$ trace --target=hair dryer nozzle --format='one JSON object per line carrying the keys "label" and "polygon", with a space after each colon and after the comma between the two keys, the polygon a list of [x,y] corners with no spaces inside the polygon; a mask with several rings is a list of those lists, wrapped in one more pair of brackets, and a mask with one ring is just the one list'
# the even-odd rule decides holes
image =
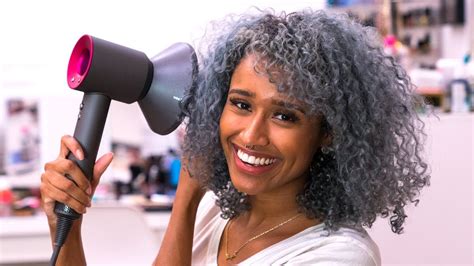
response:
{"label": "hair dryer nozzle", "polygon": [[196,78],[198,70],[197,61],[197,57],[194,50],[189,44],[183,43],[176,43],[151,59],[154,68],[153,79],[148,92],[145,97],[138,102],[150,128],[156,133],[163,135],[169,134],[177,128],[181,122],[182,116],[181,106],[180,106],[184,91],[192,89],[196,84]]}

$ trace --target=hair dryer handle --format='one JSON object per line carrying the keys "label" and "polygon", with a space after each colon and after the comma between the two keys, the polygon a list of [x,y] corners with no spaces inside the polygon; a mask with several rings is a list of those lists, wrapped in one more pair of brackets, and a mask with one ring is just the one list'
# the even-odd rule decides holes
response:
{"label": "hair dryer handle", "polygon": [[[80,106],[80,110],[74,133],[74,137],[79,143],[83,149],[84,159],[79,161],[71,152],[67,157],[67,159],[74,161],[79,167],[87,178],[91,180],[93,176],[93,170],[107,116],[111,100],[110,98],[102,94],[96,93],[86,93]],[[80,215],[67,205],[57,202],[55,203],[55,211],[58,216],[66,216],[72,219],[76,219],[80,217]],[[66,175],[66,178],[73,179]]]}

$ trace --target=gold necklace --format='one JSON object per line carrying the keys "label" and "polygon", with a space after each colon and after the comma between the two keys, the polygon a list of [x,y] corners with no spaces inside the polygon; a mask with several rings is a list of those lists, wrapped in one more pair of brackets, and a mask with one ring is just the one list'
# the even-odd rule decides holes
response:
{"label": "gold necklace", "polygon": [[265,231],[249,239],[243,244],[231,255],[229,255],[228,250],[228,232],[232,223],[232,220],[229,221],[229,225],[227,227],[225,231],[225,235],[226,243],[225,242],[226,248],[225,246],[226,250],[225,257],[226,255],[226,260],[233,260],[238,254],[248,243],[269,233],[286,224],[295,219],[302,214],[300,213],[284,221]]}

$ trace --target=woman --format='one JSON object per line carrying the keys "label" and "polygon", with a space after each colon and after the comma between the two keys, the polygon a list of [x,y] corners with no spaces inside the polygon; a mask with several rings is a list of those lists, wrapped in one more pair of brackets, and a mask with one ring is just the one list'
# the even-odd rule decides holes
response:
{"label": "woman", "polygon": [[[231,18],[218,25],[220,33],[207,45],[208,49],[202,53],[199,85],[183,98],[183,109],[186,116],[186,135],[183,148],[184,161],[170,222],[155,264],[237,264],[381,265],[378,247],[362,227],[371,226],[378,216],[389,217],[392,231],[401,234],[405,217],[404,208],[407,203],[415,202],[420,189],[428,184],[427,166],[420,157],[422,147],[419,135],[423,126],[413,108],[420,104],[412,93],[412,86],[405,72],[393,59],[384,55],[375,34],[343,15],[327,15],[323,11],[306,11],[276,15],[268,12]],[[62,201],[84,214],[101,174],[113,158],[109,153],[96,162],[93,180],[90,184],[74,164],[64,158],[69,150],[81,159],[81,148],[73,138],[67,136],[62,139],[60,157],[55,161],[47,164],[42,179],[43,204],[54,233],[55,219],[51,204],[55,200]],[[85,260],[81,245],[79,220],[74,226],[59,258],[59,262],[84,264]],[[62,176],[67,173],[74,177],[77,186]]]}

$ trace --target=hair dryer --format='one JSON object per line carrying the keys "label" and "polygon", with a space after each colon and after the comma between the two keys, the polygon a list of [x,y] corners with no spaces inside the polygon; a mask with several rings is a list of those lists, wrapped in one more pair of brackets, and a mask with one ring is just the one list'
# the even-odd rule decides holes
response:
{"label": "hair dryer", "polygon": [[[70,88],[84,92],[84,96],[80,108],[75,129],[74,136],[83,148],[84,154],[84,160],[77,160],[71,152],[67,158],[77,163],[86,176],[91,179],[96,158],[111,100],[127,103],[138,102],[148,124],[153,131],[162,135],[172,132],[180,123],[182,118],[181,114],[180,101],[185,90],[192,89],[195,85],[195,79],[198,70],[196,54],[190,45],[183,43],[176,43],[154,57],[150,60],[144,53],[88,35],[84,35],[77,42],[70,57],[67,72],[67,83]],[[50,264],[55,265],[61,247],[64,243],[73,221],[81,216],[68,206],[56,201],[55,212],[58,217],[54,251]]]}

